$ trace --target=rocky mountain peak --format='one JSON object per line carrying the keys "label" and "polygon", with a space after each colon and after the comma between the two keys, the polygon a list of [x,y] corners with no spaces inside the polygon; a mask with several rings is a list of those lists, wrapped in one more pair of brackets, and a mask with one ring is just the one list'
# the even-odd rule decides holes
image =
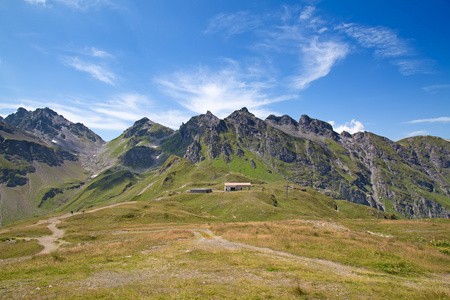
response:
{"label": "rocky mountain peak", "polygon": [[297,122],[289,116],[287,115],[283,115],[282,117],[278,117],[274,115],[271,115],[267,117],[265,121],[271,125],[275,127],[277,127],[283,130],[283,131],[294,132],[298,131],[298,122]]}
{"label": "rocky mountain peak", "polygon": [[333,131],[332,125],[328,123],[317,119],[312,119],[308,116],[306,115],[302,115],[298,123],[300,128],[306,131],[317,133],[323,132],[328,130]]}
{"label": "rocky mountain peak", "polygon": [[306,115],[302,115],[298,123],[299,130],[304,133],[310,133],[318,135],[322,135],[326,137],[331,138],[334,140],[338,140],[339,139],[339,135],[335,132],[333,131],[333,127],[329,123],[316,119],[312,119],[308,116]]}
{"label": "rocky mountain peak", "polygon": [[256,118],[254,114],[250,113],[246,107],[241,108],[243,109],[237,110],[235,111],[226,118],[225,117],[225,121],[237,124],[237,123],[241,123],[243,125],[253,125],[257,120],[262,121],[257,118]]}
{"label": "rocky mountain peak", "polygon": [[146,117],[143,118],[137,121],[129,128],[124,132],[124,136],[125,138],[129,138],[135,135],[139,136],[140,137],[144,135],[151,127],[154,123]]}
{"label": "rocky mountain peak", "polygon": [[34,135],[43,141],[49,146],[57,146],[73,154],[79,155],[79,157],[82,162],[83,166],[89,169],[94,168],[98,163],[95,157],[105,143],[102,138],[93,132],[83,124],[79,123],[73,123],[49,108],[40,108],[33,111],[29,111],[23,108],[19,108],[16,113],[11,114],[4,119],[5,124],[18,128]]}
{"label": "rocky mountain peak", "polygon": [[220,119],[209,111],[206,112],[208,113],[200,115],[198,120],[202,123],[206,123],[205,125],[210,127],[218,124],[220,120]]}
{"label": "rocky mountain peak", "polygon": [[349,132],[345,131],[341,132],[340,136],[348,138],[352,138],[352,136]]}

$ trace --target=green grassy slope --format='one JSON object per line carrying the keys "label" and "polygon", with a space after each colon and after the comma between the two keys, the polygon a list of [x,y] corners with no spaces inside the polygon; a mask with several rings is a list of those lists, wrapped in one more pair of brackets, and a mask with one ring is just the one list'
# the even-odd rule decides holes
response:
{"label": "green grassy slope", "polygon": [[72,211],[70,210],[78,211],[84,208],[88,208],[97,205],[111,203],[116,203],[115,198],[122,195],[135,183],[139,180],[139,177],[131,172],[126,170],[116,171],[108,170],[101,173],[68,201],[65,204],[58,208],[58,211]]}
{"label": "green grassy slope", "polygon": [[[264,181],[220,168],[213,167],[206,164],[196,165],[180,157],[171,156],[159,170],[143,175],[138,176],[128,171],[117,171],[109,170],[99,175],[88,185],[68,202],[60,208],[61,211],[78,210],[89,208],[93,206],[131,201],[152,201],[157,199],[152,206],[158,211],[157,216],[141,217],[143,222],[150,222],[154,219],[160,221],[162,215],[166,215],[166,219],[178,221],[182,219],[188,222],[203,222],[207,220],[236,221],[277,220],[304,218],[345,218],[357,215],[361,218],[369,218],[374,215],[374,209],[362,206],[349,204],[342,204],[342,209],[336,210],[337,206],[334,200],[310,188],[304,188],[289,182],[290,189],[286,200],[286,181]],[[223,192],[225,182],[250,182],[254,185],[251,190],[247,190],[229,193]],[[206,194],[191,194],[186,191],[192,188],[212,188],[214,193]],[[392,218],[390,214],[380,213],[380,217]],[[144,215],[150,214],[145,211]]]}
{"label": "green grassy slope", "polygon": [[27,182],[24,186],[8,187],[4,184],[0,185],[0,193],[2,197],[1,205],[2,225],[3,225],[23,219],[39,216],[46,215],[52,212],[59,206],[69,199],[81,186],[87,180],[88,174],[77,162],[67,161],[60,166],[54,167],[44,164],[36,162],[32,163],[35,172],[26,174]]}

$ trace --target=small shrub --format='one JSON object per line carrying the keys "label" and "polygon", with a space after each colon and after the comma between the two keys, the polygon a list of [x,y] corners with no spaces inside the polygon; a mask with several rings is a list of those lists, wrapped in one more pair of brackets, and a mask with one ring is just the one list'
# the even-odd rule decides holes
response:
{"label": "small shrub", "polygon": [[410,275],[414,273],[415,273],[415,269],[410,265],[402,261],[400,262],[381,262],[377,264],[377,267],[384,272],[391,274],[402,275]]}

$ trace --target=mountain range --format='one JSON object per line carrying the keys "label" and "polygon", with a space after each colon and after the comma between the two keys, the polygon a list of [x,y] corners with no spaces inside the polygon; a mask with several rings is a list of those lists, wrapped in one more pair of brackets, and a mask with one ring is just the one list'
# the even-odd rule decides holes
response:
{"label": "mountain range", "polygon": [[[243,180],[265,182],[284,181],[313,189],[336,200],[344,200],[373,207],[394,214],[397,218],[450,217],[450,141],[438,137],[422,136],[407,138],[396,142],[369,132],[347,133],[336,133],[330,124],[304,115],[297,121],[288,116],[270,116],[263,120],[256,117],[244,107],[221,120],[210,112],[193,117],[176,131],[145,118],[137,121],[114,140],[106,142],[83,124],[70,122],[49,108],[32,111],[20,108],[16,112],[0,120],[0,224],[7,224],[22,219],[38,216],[59,210],[76,210],[99,204],[134,200],[144,195],[155,198],[191,186],[208,186],[208,178],[216,180]],[[175,165],[184,165],[185,171],[173,171]],[[203,171],[192,173],[194,169]],[[206,174],[216,174],[209,178]]]}

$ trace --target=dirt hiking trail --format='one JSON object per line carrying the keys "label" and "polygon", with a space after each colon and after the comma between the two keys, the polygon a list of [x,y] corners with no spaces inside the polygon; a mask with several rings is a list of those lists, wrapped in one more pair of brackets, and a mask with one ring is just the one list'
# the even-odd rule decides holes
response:
{"label": "dirt hiking trail", "polygon": [[52,217],[47,220],[41,220],[36,224],[30,226],[34,226],[47,223],[48,223],[47,227],[52,233],[52,235],[47,235],[36,238],[22,238],[25,240],[30,240],[35,239],[45,248],[37,254],[38,255],[48,254],[58,249],[64,242],[59,240],[64,236],[65,231],[56,227],[61,221],[63,219],[71,217],[79,214],[88,213],[92,213],[101,210],[125,204],[136,203],[134,202],[124,202],[103,207],[87,211],[81,212],[67,213],[63,215],[56,217]]}

